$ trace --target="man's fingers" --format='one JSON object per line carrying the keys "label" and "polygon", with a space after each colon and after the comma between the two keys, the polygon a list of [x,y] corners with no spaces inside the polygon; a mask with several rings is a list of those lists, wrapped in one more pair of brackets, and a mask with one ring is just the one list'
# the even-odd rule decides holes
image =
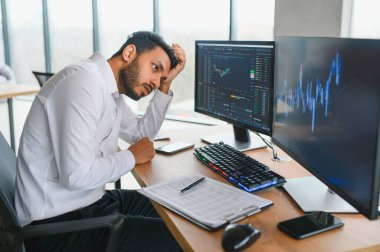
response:
{"label": "man's fingers", "polygon": [[184,49],[178,44],[173,43],[172,46],[174,53],[175,57],[177,58],[179,62],[179,66],[182,68],[183,68],[186,61],[186,54]]}

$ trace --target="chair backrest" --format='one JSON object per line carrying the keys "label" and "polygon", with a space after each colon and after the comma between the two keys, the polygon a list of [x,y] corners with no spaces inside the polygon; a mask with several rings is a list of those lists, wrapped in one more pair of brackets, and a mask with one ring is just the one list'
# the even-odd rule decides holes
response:
{"label": "chair backrest", "polygon": [[0,83],[15,83],[15,75],[13,71],[8,65],[0,63]]}
{"label": "chair backrest", "polygon": [[[0,83],[3,84],[3,83],[10,84],[14,84],[15,82],[15,76],[13,71],[8,65],[1,63],[0,64]],[[2,103],[6,102],[6,99],[0,99],[0,103]]]}
{"label": "chair backrest", "polygon": [[42,87],[44,83],[54,75],[54,73],[41,72],[33,71],[32,72],[36,78],[40,86],[41,87]]}
{"label": "chair backrest", "polygon": [[19,225],[18,219],[15,211],[14,202],[15,191],[16,171],[16,155],[0,132],[0,229],[6,229],[14,227]]}

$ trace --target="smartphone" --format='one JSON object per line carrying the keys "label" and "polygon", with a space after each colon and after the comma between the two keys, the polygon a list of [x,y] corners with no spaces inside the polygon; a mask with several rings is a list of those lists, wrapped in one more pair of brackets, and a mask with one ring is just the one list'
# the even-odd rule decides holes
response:
{"label": "smartphone", "polygon": [[177,141],[179,142],[176,142],[161,146],[156,148],[156,150],[158,153],[169,154],[177,153],[177,152],[190,148],[191,148],[195,145],[193,143],[181,141]]}
{"label": "smartphone", "polygon": [[344,224],[340,219],[332,215],[332,214],[321,211],[312,212],[300,217],[295,218],[278,223],[277,227],[284,232],[293,237],[298,239],[302,239],[319,233],[337,228],[343,226]]}

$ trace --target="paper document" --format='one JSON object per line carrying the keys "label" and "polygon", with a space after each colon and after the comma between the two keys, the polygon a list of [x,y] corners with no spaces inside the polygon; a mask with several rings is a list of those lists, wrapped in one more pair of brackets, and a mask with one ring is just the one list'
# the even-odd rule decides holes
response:
{"label": "paper document", "polygon": [[138,190],[138,192],[170,209],[176,212],[199,225],[207,229],[216,229],[228,223],[236,221],[260,211],[262,208],[273,204],[271,201],[228,185],[206,177],[201,183],[199,183],[182,193],[180,191],[205,176],[198,174],[190,176],[184,177],[143,188]]}

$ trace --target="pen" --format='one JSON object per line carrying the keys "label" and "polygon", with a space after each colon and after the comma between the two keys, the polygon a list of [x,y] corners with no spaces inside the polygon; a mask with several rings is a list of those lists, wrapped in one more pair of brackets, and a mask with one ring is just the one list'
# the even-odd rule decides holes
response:
{"label": "pen", "polygon": [[204,181],[205,177],[203,177],[199,179],[186,187],[179,191],[182,193],[185,193],[183,192],[187,191],[203,181]]}

